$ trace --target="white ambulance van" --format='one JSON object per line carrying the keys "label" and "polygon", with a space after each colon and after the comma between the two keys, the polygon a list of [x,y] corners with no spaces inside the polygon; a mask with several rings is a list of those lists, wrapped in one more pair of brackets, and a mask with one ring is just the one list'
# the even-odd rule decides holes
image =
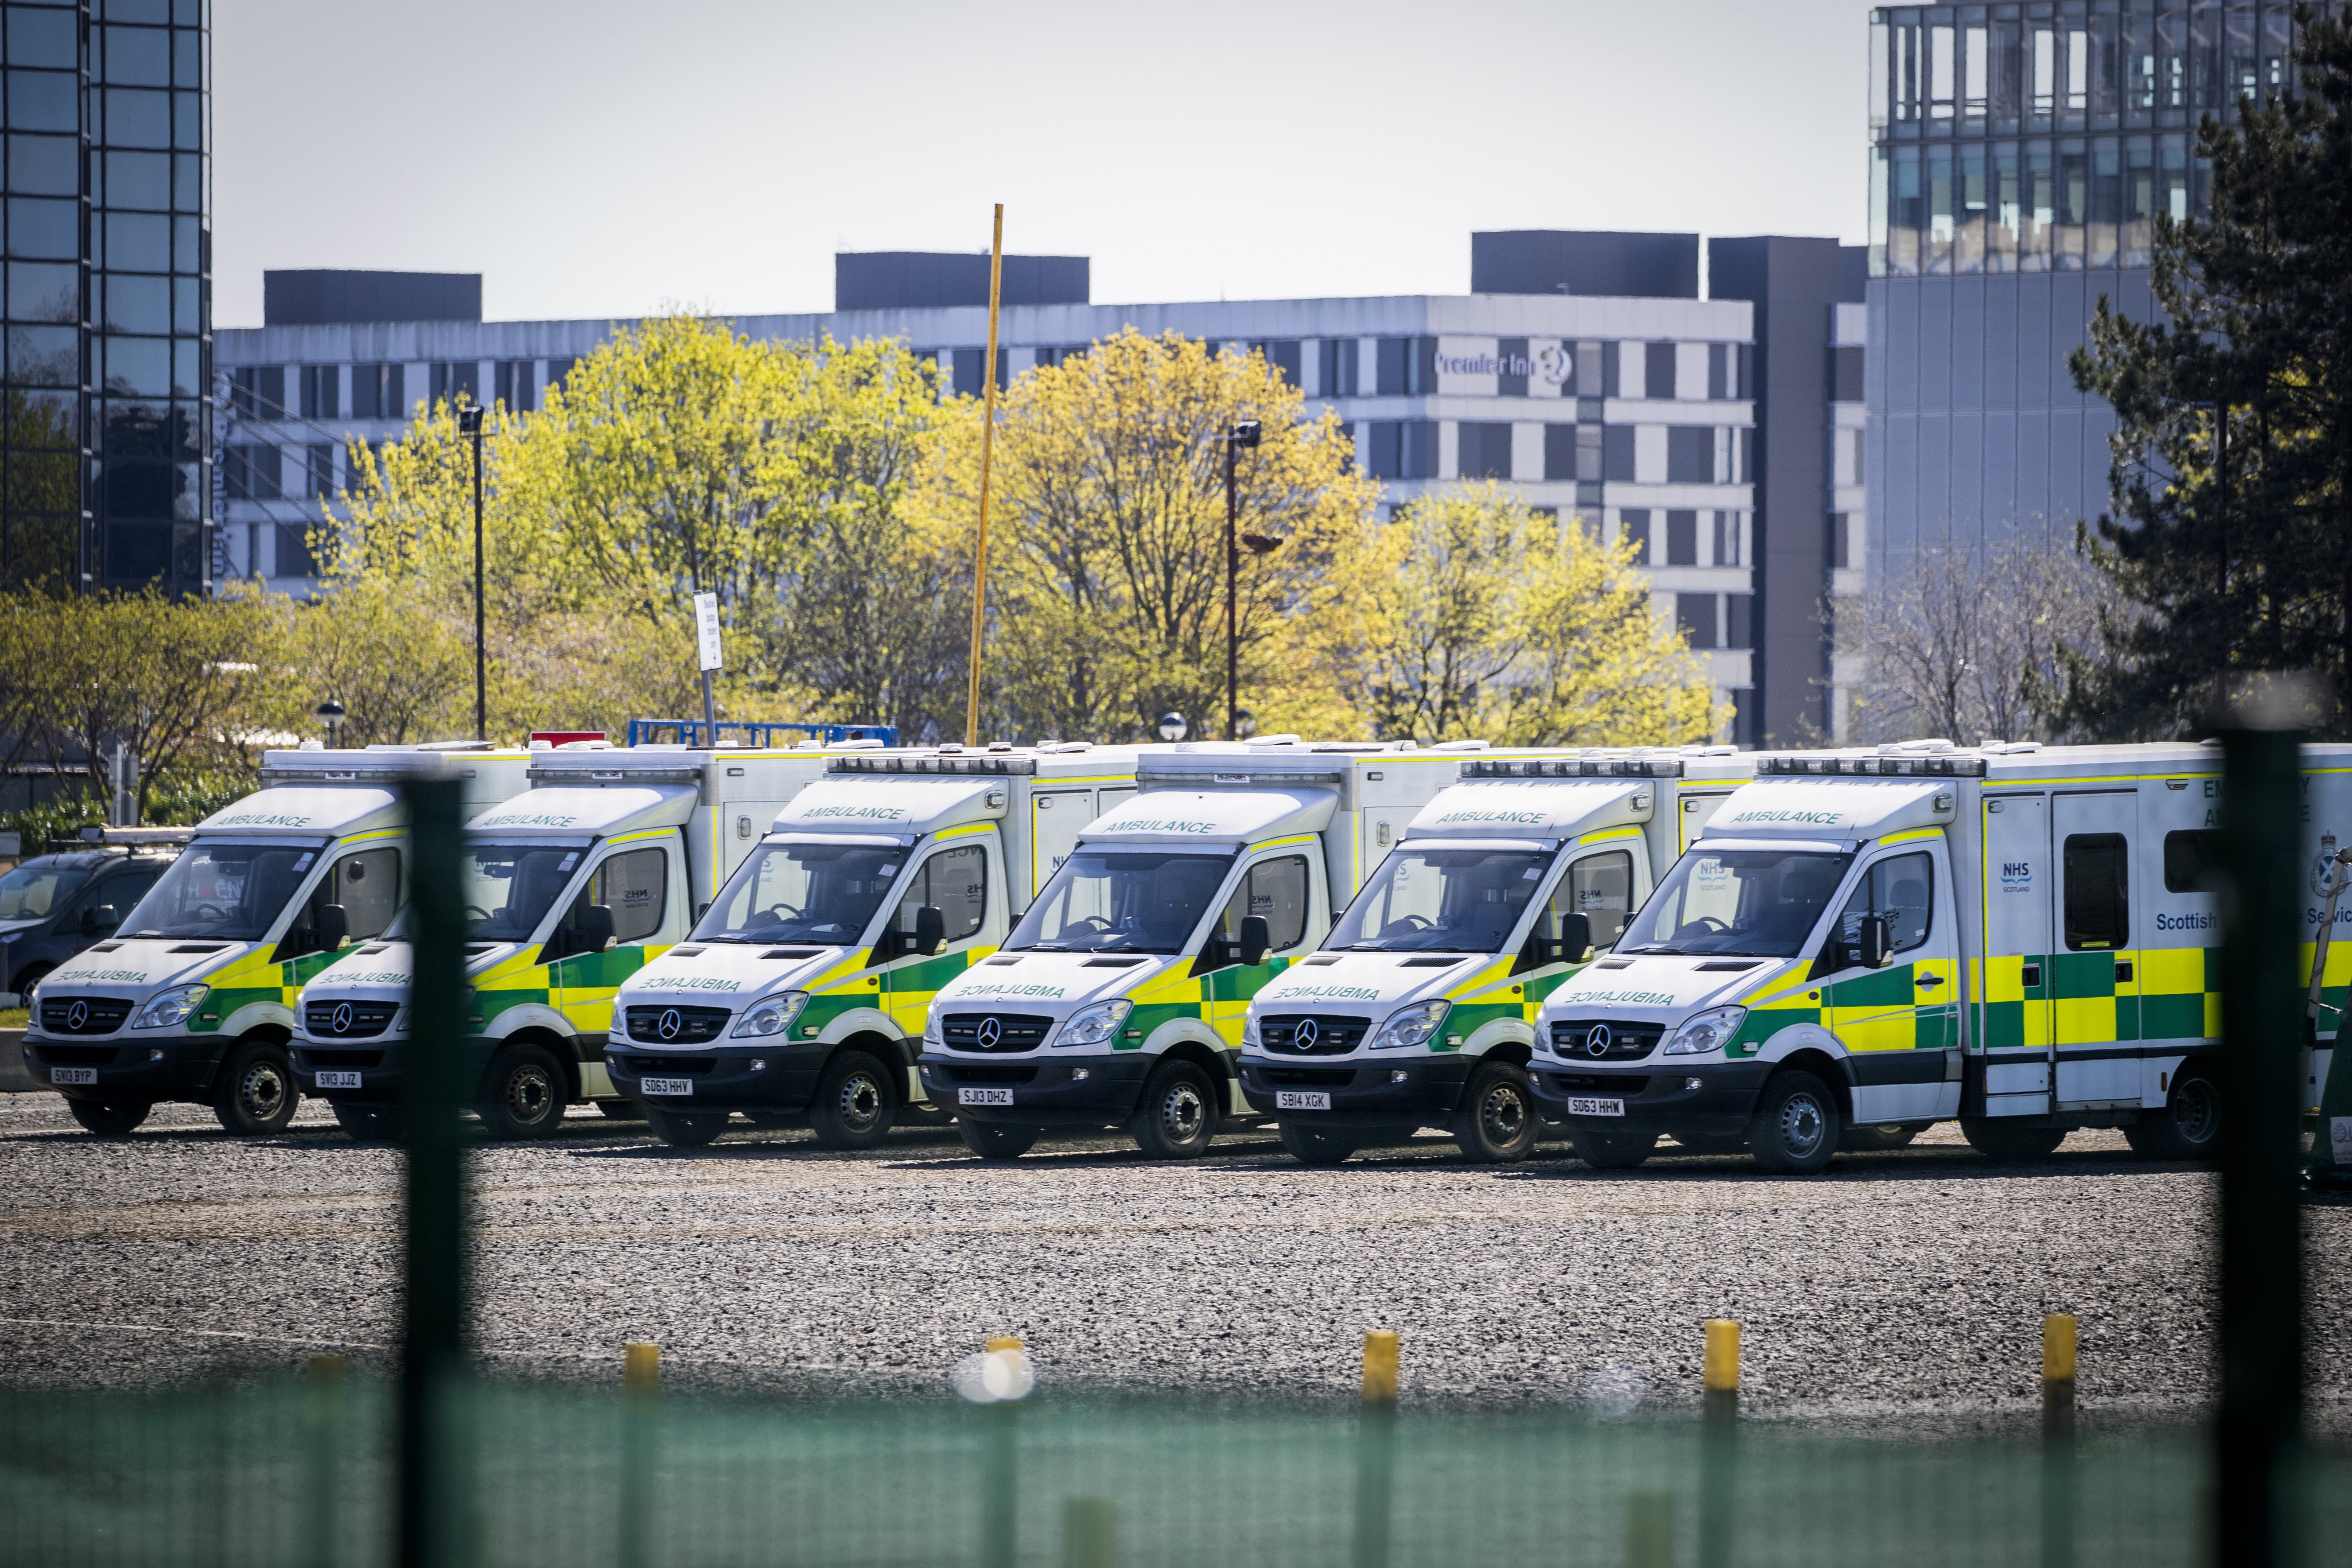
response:
{"label": "white ambulance van", "polygon": [[909,1107],[938,1121],[911,1069],[932,996],[997,946],[1098,814],[1134,795],[1139,748],[1069,742],[1032,748],[881,750],[834,759],[827,774],[785,806],[685,942],[628,979],[616,1002],[623,1022],[606,1058],[613,1082],[642,1105],[656,1132],[673,1144],[707,1143],[740,1110],[761,1126],[808,1125],[827,1148],[871,1147]]}
{"label": "white ambulance van", "polygon": [[[1566,1121],[1583,1157],[1602,1167],[1639,1164],[1664,1134],[1699,1152],[1747,1148],[1768,1171],[1807,1173],[1825,1167],[1848,1126],[1895,1127],[1898,1137],[1956,1116],[1970,1143],[1999,1160],[2040,1158],[2076,1127],[2117,1127],[2141,1153],[2169,1160],[2209,1156],[2219,1131],[2218,910],[2210,867],[2222,784],[2218,747],[2191,744],[2067,747],[1915,742],[1882,749],[1759,757],[1756,778],[1717,812],[1636,914],[1612,953],[1557,988],[1540,1010],[1533,1079],[1546,1115]],[[2352,821],[2352,747],[2312,746],[2305,751],[2305,851],[2315,868]],[[2302,902],[2312,931],[2321,900],[2305,885],[2277,890]]]}
{"label": "white ambulance van", "polygon": [[117,1136],[137,1126],[159,1100],[210,1104],[228,1131],[247,1134],[279,1131],[292,1117],[300,1093],[288,1057],[299,989],[316,973],[388,928],[406,895],[409,813],[400,784],[417,774],[461,779],[467,807],[479,811],[525,787],[526,752],[467,744],[269,752],[263,758],[261,790],[199,823],[188,845],[113,933],[52,972],[38,985],[24,1048],[32,1076],[63,1092],[76,1119],[90,1131]]}
{"label": "white ambulance van", "polygon": [[1515,1161],[1533,1148],[1540,1120],[1528,1079],[1538,1008],[1558,985],[1614,943],[1630,916],[1712,812],[1753,773],[1754,756],[1727,748],[1472,757],[1460,763],[1460,778],[1416,813],[1316,952],[1269,981],[1250,1002],[1241,1041],[1240,1079],[1250,1106],[1276,1119],[1285,1149],[1307,1163],[1338,1163],[1366,1144],[1399,1142],[1423,1125],[1450,1130],[1470,1160]]}
{"label": "white ambulance van", "polygon": [[[497,1138],[542,1137],[556,1131],[568,1105],[583,1100],[626,1110],[604,1066],[615,993],[623,981],[682,937],[779,808],[821,775],[834,752],[819,749],[715,751],[670,746],[620,748],[592,740],[531,752],[527,791],[470,817],[461,865],[471,1001],[467,1067],[484,1126]],[[309,981],[297,1020],[292,1065],[304,1091],[326,1097],[346,1131],[362,1139],[391,1134],[402,1092],[413,949],[397,928]]]}
{"label": "white ambulance van", "polygon": [[1047,1128],[1126,1127],[1153,1157],[1185,1158],[1204,1152],[1226,1115],[1249,1113],[1234,1068],[1248,1003],[1262,986],[1315,951],[1332,918],[1421,809],[1455,777],[1466,747],[1299,744],[1292,736],[1241,743],[1177,747],[1146,755],[1138,773],[1141,793],[1094,821],[999,952],[944,987],[931,1005],[919,1067],[930,1098],[953,1109],[966,1146],[987,1158],[1024,1153]]}

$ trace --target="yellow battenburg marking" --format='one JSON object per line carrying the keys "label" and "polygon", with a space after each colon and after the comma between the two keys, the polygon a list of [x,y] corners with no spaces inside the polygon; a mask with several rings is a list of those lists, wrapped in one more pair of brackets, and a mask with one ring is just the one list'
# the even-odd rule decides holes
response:
{"label": "yellow battenburg marking", "polygon": [[1193,977],[1188,972],[1191,960],[1179,959],[1123,992],[1125,998],[1140,1005],[1202,1002],[1205,1000],[1204,977]]}
{"label": "yellow battenburg marking", "polygon": [[1644,829],[1637,826],[1627,826],[1598,831],[1582,836],[1576,841],[1578,847],[1581,847],[1616,839],[1641,837]]}
{"label": "yellow battenburg marking", "polygon": [[2021,955],[1992,955],[1984,961],[1986,974],[1984,993],[1978,1000],[1994,1003],[2024,1001],[2023,969],[2027,960]]}
{"label": "yellow battenburg marking", "polygon": [[2116,1004],[2113,996],[2095,998],[2061,998],[2053,1003],[2056,1044],[2112,1043],[2116,1037]]}
{"label": "yellow battenburg marking", "polygon": [[1499,987],[1507,982],[1516,961],[1516,954],[1498,958],[1445,993],[1446,999],[1458,1002],[1469,1000],[1482,991]]}
{"label": "yellow battenburg marking", "polygon": [[1882,846],[1889,846],[1943,837],[1942,826],[1932,826],[1905,830],[1885,836],[1879,841]]}
{"label": "yellow battenburg marking", "polygon": [[1295,846],[1312,845],[1318,842],[1317,835],[1296,835],[1261,842],[1248,847],[1246,853],[1254,853],[1272,848]]}
{"label": "yellow battenburg marking", "polygon": [[2202,947],[2141,950],[2137,972],[2142,994],[2154,995],[2196,994],[2204,991],[2205,956]]}
{"label": "yellow battenburg marking", "polygon": [[929,837],[940,840],[985,833],[994,828],[998,825],[992,820],[961,825],[939,830]]}

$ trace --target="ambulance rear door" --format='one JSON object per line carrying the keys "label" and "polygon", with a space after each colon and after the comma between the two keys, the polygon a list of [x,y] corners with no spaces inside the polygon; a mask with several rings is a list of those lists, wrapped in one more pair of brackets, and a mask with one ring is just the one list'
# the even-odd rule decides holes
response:
{"label": "ambulance rear door", "polygon": [[1988,793],[1982,808],[1985,952],[1973,984],[1973,1043],[1982,1053],[1983,1112],[1988,1117],[2047,1114],[2052,1109],[2053,1063],[2051,1020],[2052,891],[2050,802],[2046,794]]}

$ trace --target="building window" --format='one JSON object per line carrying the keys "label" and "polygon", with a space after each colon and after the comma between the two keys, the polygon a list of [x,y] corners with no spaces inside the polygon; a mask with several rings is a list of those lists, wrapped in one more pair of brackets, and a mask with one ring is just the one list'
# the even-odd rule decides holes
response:
{"label": "building window", "polygon": [[1737,566],[1741,564],[1743,531],[1740,512],[1719,510],[1713,513],[1713,557],[1715,564],[1721,566]]}
{"label": "building window", "polygon": [[404,365],[375,363],[352,365],[351,417],[357,419],[399,419],[404,415]]}
{"label": "building window", "polygon": [[307,419],[332,419],[340,416],[340,365],[306,365],[299,368],[299,379],[301,416]]}
{"label": "building window", "polygon": [[311,544],[311,531],[320,525],[308,521],[276,524],[276,548],[275,576],[315,578],[320,574],[317,558]]}
{"label": "building window", "polygon": [[1370,478],[1412,479],[1437,478],[1437,421],[1375,421],[1368,423]]}
{"label": "building window", "polygon": [[1358,339],[1322,339],[1318,344],[1318,395],[1328,398],[1358,396]]}
{"label": "building window", "polygon": [[1676,345],[1671,342],[1651,342],[1644,345],[1644,378],[1643,395],[1652,400],[1673,400],[1676,395]]}
{"label": "building window", "polygon": [[1580,477],[1577,470],[1578,425],[1555,423],[1544,426],[1544,461],[1543,479],[1548,481],[1569,481]]}
{"label": "building window", "polygon": [[1462,479],[1508,479],[1512,478],[1512,425],[1500,422],[1465,422],[1458,425],[1457,471]]}
{"label": "building window", "polygon": [[496,368],[495,399],[511,412],[529,412],[535,407],[534,363],[530,361],[498,362]]}
{"label": "building window", "polygon": [[322,497],[331,498],[335,492],[334,447],[331,444],[319,443],[309,445],[305,450],[306,483],[304,499]]}
{"label": "building window", "polygon": [[[578,361],[575,357],[551,358],[548,360],[543,389],[551,390],[562,386]],[[935,353],[932,358],[937,362]]]}
{"label": "building window", "polygon": [[1597,341],[1580,341],[1574,345],[1573,392],[1578,397],[1597,398],[1614,395],[1609,389],[1613,384],[1613,345],[1606,345]]}
{"label": "building window", "polygon": [[1580,423],[1576,427],[1576,466],[1573,477],[1580,481],[1597,485],[1603,479],[1604,467],[1603,426],[1597,424]]}
{"label": "building window", "polygon": [[1713,650],[1717,645],[1717,618],[1719,595],[1709,594],[1678,594],[1675,596],[1677,626],[1685,635],[1690,647],[1695,650]]}
{"label": "building window", "polygon": [[1626,509],[1620,511],[1619,541],[1621,544],[1630,544],[1632,548],[1631,561],[1633,565],[1650,565],[1650,511],[1646,509]]}
{"label": "building window", "polygon": [[479,403],[479,366],[478,361],[436,363],[431,365],[429,403],[436,407],[446,403],[452,407]]}
{"label": "building window", "polygon": [[[953,351],[953,391],[960,395],[981,396],[984,391],[982,367],[986,353],[985,348],[974,349],[958,349]],[[1009,384],[1009,349],[999,347],[996,365],[996,385],[1003,392]]]}
{"label": "building window", "polygon": [[1832,431],[1832,483],[1839,488],[1864,485],[1864,431],[1858,428],[1845,427]]}
{"label": "building window", "polygon": [[1667,483],[1707,484],[1716,482],[1716,434],[1714,426],[1667,426]]}
{"label": "building window", "polygon": [[1697,542],[1697,511],[1671,510],[1665,512],[1666,564],[1670,566],[1695,566],[1698,564]]}
{"label": "building window", "polygon": [[[1286,384],[1295,387],[1301,385],[1301,342],[1295,341],[1261,341],[1251,344],[1252,350],[1263,355],[1267,364],[1282,377]],[[1040,363],[1048,363],[1041,353]]]}
{"label": "building window", "polygon": [[1726,648],[1738,650],[1751,649],[1754,646],[1753,625],[1753,595],[1749,594],[1731,594],[1726,595],[1727,617],[1727,634],[1724,643]]}
{"label": "building window", "polygon": [[1603,479],[1612,482],[1633,482],[1636,476],[1636,428],[1630,426],[1603,426]]}
{"label": "building window", "polygon": [[279,499],[281,491],[279,453],[276,447],[256,444],[238,444],[226,447],[223,452],[224,484],[228,499],[264,500]]}
{"label": "building window", "polygon": [[233,372],[231,390],[232,408],[235,413],[250,418],[270,420],[280,418],[285,412],[284,368],[273,365],[240,367]]}
{"label": "building window", "polygon": [[1864,350],[1860,346],[1840,345],[1830,349],[1831,363],[1830,373],[1832,402],[1860,403],[1864,401]]}
{"label": "building window", "polygon": [[1380,338],[1377,350],[1377,395],[1426,395],[1435,391],[1435,341],[1434,337]]}

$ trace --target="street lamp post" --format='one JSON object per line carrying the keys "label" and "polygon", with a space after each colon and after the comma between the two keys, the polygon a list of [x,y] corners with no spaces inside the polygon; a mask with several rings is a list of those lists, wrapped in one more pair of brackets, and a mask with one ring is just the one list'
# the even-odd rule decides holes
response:
{"label": "street lamp post", "polygon": [[1261,424],[1252,420],[1233,423],[1225,439],[1225,520],[1224,541],[1227,573],[1225,616],[1226,662],[1226,740],[1239,740],[1237,726],[1237,584],[1240,544],[1236,531],[1237,497],[1236,451],[1241,447],[1258,448],[1261,438]]}
{"label": "street lamp post", "polygon": [[472,491],[474,520],[474,595],[477,741],[487,741],[482,453],[484,408],[471,404],[457,411],[460,432],[470,438],[472,459]]}
{"label": "street lamp post", "polygon": [[329,750],[339,747],[339,731],[346,718],[346,710],[342,704],[331,698],[318,706],[314,713],[327,731]]}

